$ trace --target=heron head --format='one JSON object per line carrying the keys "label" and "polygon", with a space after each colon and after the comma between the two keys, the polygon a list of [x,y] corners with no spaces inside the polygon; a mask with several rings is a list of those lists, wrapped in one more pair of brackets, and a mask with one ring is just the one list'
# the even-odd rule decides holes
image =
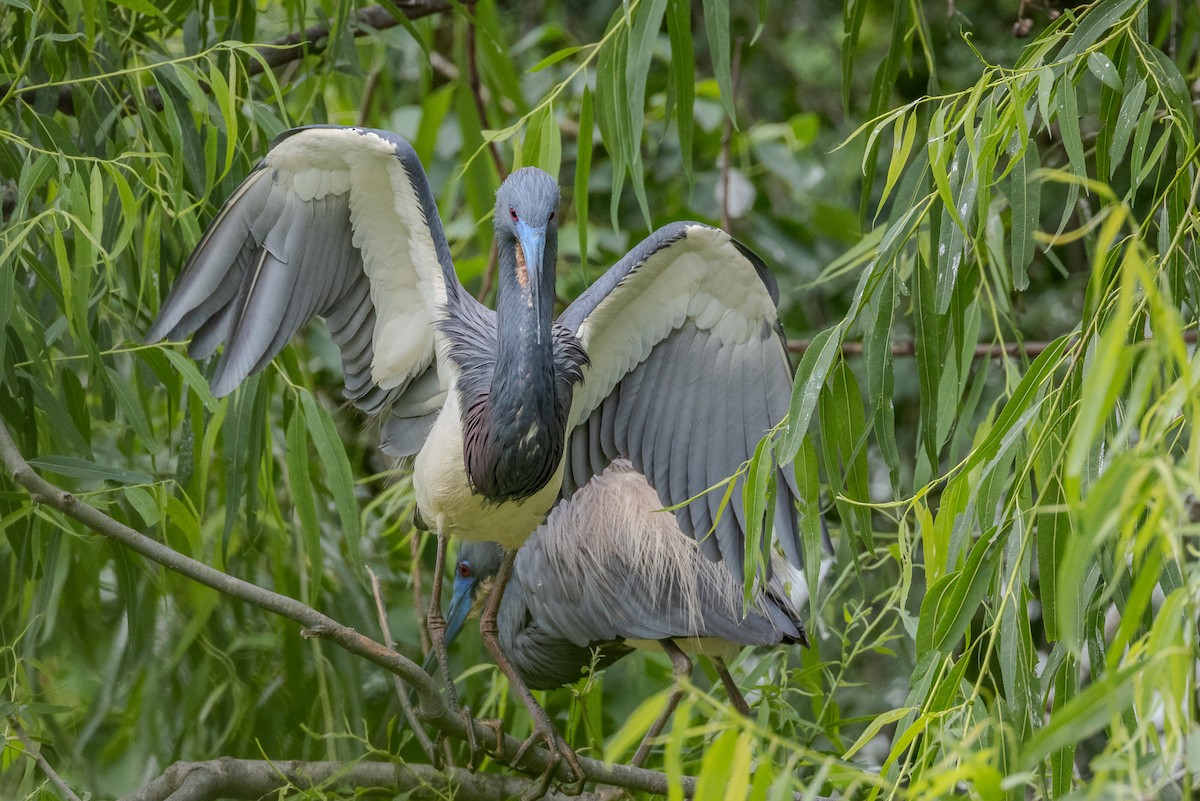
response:
{"label": "heron head", "polygon": [[559,202],[559,187],[554,178],[538,168],[526,167],[513,172],[498,189],[494,219],[497,245],[504,270],[509,274],[501,278],[513,280],[529,307],[540,310],[541,303],[553,301],[554,262],[557,250],[557,209]]}
{"label": "heron head", "polygon": [[483,542],[464,542],[460,548],[456,564],[452,598],[447,609],[446,617],[447,623],[446,640],[448,645],[456,638],[473,609],[481,586],[497,574],[503,555],[503,549],[497,543]]}

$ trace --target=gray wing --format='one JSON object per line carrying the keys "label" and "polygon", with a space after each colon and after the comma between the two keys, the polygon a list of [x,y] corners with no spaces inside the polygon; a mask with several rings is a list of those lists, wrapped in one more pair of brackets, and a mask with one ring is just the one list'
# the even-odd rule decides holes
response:
{"label": "gray wing", "polygon": [[[309,126],[284,133],[226,203],[204,235],[163,304],[146,339],[179,338],[195,331],[189,354],[203,359],[225,344],[212,380],[214,394],[224,395],[267,364],[312,315],[324,316],[342,355],[347,397],[368,413],[377,413],[399,397],[413,380],[428,373],[435,358],[434,325],[447,306],[447,298],[466,296],[457,280],[431,190],[415,152],[405,140],[387,131],[335,126]],[[434,402],[438,393],[426,386],[416,406]]]}
{"label": "gray wing", "polygon": [[[615,458],[627,457],[656,490],[663,506],[673,506],[701,496],[676,512],[681,530],[700,541],[705,556],[723,562],[736,577],[743,574],[746,522],[740,483],[722,515],[720,508],[725,488],[705,492],[737,472],[753,455],[759,440],[787,415],[793,377],[776,308],[778,294],[773,278],[758,257],[718,229],[696,223],[677,223],[658,230],[627,255],[564,311],[558,321],[578,336],[591,359],[574,397],[562,495],[567,499]],[[790,563],[800,565],[800,549],[796,502],[799,493],[791,470],[777,470],[774,536]]]}
{"label": "gray wing", "polygon": [[702,557],[695,543],[681,532],[674,516],[660,511],[659,496],[627,461],[619,459],[557,507],[519,550],[514,570],[524,588],[528,617],[539,629],[581,646],[614,641],[696,637],[717,638],[739,645],[763,645],[804,640],[798,611],[788,599],[783,575],[787,566],[781,565],[768,588],[755,591],[749,611],[743,612],[742,584],[721,565]]}
{"label": "gray wing", "polygon": [[603,669],[631,652],[631,648],[619,642],[596,642],[579,645],[548,628],[529,611],[528,598],[519,575],[514,575],[506,588],[498,616],[498,624],[502,649],[526,683],[533,689],[552,689],[578,681],[585,670],[595,662],[598,669]]}

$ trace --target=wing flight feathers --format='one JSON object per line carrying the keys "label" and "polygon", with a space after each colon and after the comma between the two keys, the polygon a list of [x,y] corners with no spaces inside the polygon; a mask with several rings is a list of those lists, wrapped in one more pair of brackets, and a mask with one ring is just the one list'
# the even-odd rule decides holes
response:
{"label": "wing flight feathers", "polygon": [[[746,527],[740,481],[723,511],[724,486],[705,492],[736,473],[752,457],[759,440],[785,416],[793,378],[776,312],[777,288],[761,260],[720,230],[695,223],[678,223],[662,228],[640,244],[566,309],[558,321],[577,335],[591,358],[573,402],[564,496],[569,496],[615,458],[626,458],[643,473],[664,506],[676,506],[698,495],[697,500],[675,511],[681,529],[699,541],[703,554],[721,561],[738,577],[742,575]],[[799,535],[794,508],[797,498],[795,483],[782,469],[776,478],[778,494],[774,533],[789,561],[799,562]]]}
{"label": "wing flight feathers", "polygon": [[249,375],[263,369],[310,318],[322,315],[342,353],[347,398],[369,413],[378,413],[434,362],[434,322],[445,310],[448,293],[460,293],[432,193],[419,161],[408,142],[386,131],[330,126],[312,126],[285,133],[222,207],[185,266],[146,337],[151,341],[195,334],[190,353],[200,359],[225,345],[212,380],[215,395],[228,394]]}

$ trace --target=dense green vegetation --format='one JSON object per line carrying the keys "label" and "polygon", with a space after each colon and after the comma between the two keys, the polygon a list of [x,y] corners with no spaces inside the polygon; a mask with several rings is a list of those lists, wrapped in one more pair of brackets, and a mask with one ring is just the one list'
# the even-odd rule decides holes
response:
{"label": "dense green vegetation", "polygon": [[[735,715],[714,677],[699,671],[649,768],[699,778],[699,797],[981,798],[1193,798],[1200,770],[1197,677],[1200,362],[1195,358],[1200,170],[1194,94],[1200,74],[1200,12],[1193,3],[1135,0],[1071,3],[635,0],[619,5],[571,2],[386,3],[363,22],[346,3],[5,2],[0,13],[0,422],[34,470],[105,514],[194,559],[311,606],[381,640],[368,572],[378,574],[398,651],[420,661],[420,600],[429,586],[433,544],[413,528],[407,474],[376,453],[376,430],[341,402],[338,354],[321,325],[311,326],[267,371],[219,401],[179,345],[141,344],[165,291],[218,206],[284,128],[319,121],[390,128],[412,141],[432,179],[462,282],[487,294],[493,192],[508,169],[533,163],[561,176],[563,199],[559,295],[570,299],[655,226],[687,217],[726,225],[774,268],[799,365],[791,415],[760,455],[795,464],[808,503],[827,518],[837,551],[809,606],[814,648],[746,653],[734,671],[755,706],[752,721]],[[32,497],[6,470],[0,476],[0,797],[67,798],[30,756],[30,742],[79,797],[113,798],[145,786],[175,760],[244,759],[426,762],[385,671],[283,619],[160,567]],[[626,760],[673,684],[666,659],[636,654],[599,676],[542,697],[572,744],[585,756]],[[523,737],[530,722],[476,642],[468,636],[453,654],[470,707]],[[306,53],[283,47],[281,37],[318,25],[325,32]],[[394,26],[394,7],[442,10]],[[806,545],[816,555],[819,531],[810,513]]]}

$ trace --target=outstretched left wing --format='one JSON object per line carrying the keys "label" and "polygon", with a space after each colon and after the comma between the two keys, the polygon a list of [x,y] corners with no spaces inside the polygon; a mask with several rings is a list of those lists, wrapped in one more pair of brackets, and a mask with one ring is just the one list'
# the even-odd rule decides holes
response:
{"label": "outstretched left wing", "polygon": [[[196,332],[189,351],[194,358],[205,358],[225,343],[212,380],[215,395],[227,394],[249,375],[262,369],[312,315],[324,316],[342,355],[347,397],[369,414],[383,411],[420,376],[429,375],[435,360],[435,326],[451,302],[477,305],[458,283],[431,189],[416,154],[404,139],[387,131],[324,125],[295,129],[282,135],[219,211],[177,279],[147,337],[150,342]],[[420,425],[414,433],[396,437],[403,442],[424,439]],[[405,412],[417,421],[422,408]],[[423,394],[438,401],[437,388]]]}
{"label": "outstretched left wing", "polygon": [[[776,308],[778,292],[773,278],[759,258],[718,228],[687,222],[664,226],[641,243],[564,311],[558,321],[578,336],[591,361],[573,398],[563,491],[567,498],[619,456],[629,459],[655,490],[665,507],[702,496],[675,512],[681,529],[697,540],[708,557],[722,562],[738,577],[742,576],[747,523],[739,485],[723,514],[719,514],[724,488],[704,493],[737,472],[753,455],[759,440],[787,414],[793,377]],[[776,477],[777,499],[773,534],[791,563],[801,564],[796,501],[798,492],[792,471],[778,470]]]}

